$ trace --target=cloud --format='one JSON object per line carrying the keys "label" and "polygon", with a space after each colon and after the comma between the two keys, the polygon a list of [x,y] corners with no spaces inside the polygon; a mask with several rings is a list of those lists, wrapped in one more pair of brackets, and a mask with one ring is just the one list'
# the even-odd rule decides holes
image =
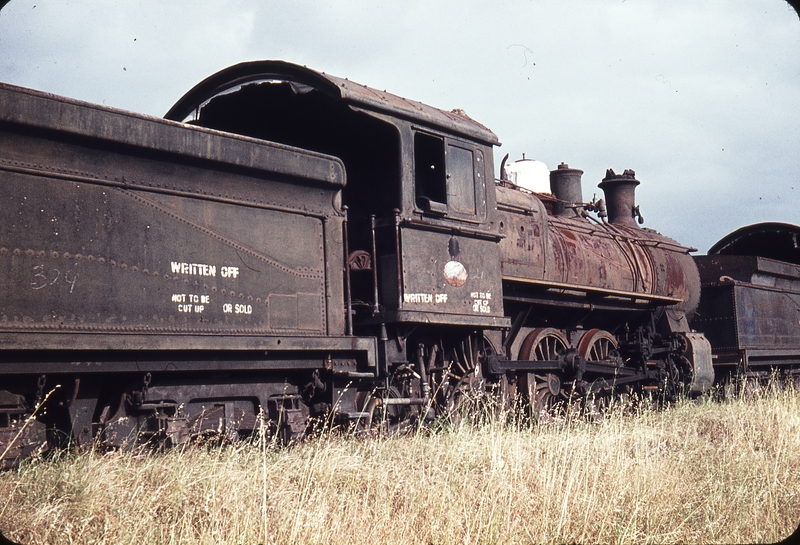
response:
{"label": "cloud", "polygon": [[197,81],[230,64],[265,57],[299,63],[445,109],[460,108],[496,132],[504,145],[495,154],[542,159],[552,168],[562,161],[585,171],[584,193],[590,197],[607,168],[636,170],[643,184],[637,190],[648,226],[704,250],[726,233],[743,224],[766,220],[797,223],[796,194],[790,187],[800,176],[796,150],[800,148],[800,85],[800,19],[783,0],[641,2],[600,0],[537,1],[503,0],[489,4],[475,0],[327,1],[272,0],[268,2],[142,1],[122,3],[105,0],[63,1],[13,0],[0,11],[0,81],[160,116]]}

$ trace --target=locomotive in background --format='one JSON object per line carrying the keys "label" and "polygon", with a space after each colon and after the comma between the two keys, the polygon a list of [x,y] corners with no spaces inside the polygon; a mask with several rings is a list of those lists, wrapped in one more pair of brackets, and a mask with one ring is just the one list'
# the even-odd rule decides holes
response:
{"label": "locomotive in background", "polygon": [[[463,407],[492,392],[502,400],[524,402],[536,413],[576,397],[609,395],[614,391],[651,391],[665,397],[708,391],[714,380],[714,356],[703,326],[715,317],[702,311],[700,275],[687,247],[636,224],[635,173],[609,171],[601,184],[607,198],[590,204],[582,201],[580,171],[563,164],[550,174],[551,195],[524,190],[506,179],[494,182],[493,133],[460,111],[447,112],[306,68],[277,61],[257,61],[229,67],[197,84],[161,120],[0,84],[0,195],[4,228],[0,236],[0,347],[0,458],[9,463],[48,443],[126,447],[152,440],[176,445],[204,435],[234,439],[266,425],[285,440],[302,435],[315,416],[353,425],[400,427],[439,415],[455,417]],[[765,367],[795,372],[800,343],[795,315],[781,360],[760,359]],[[725,346],[724,363],[738,369],[754,362],[752,346]],[[798,303],[797,268],[786,265],[791,281],[769,291]],[[734,280],[711,281],[739,289],[755,280],[729,275]],[[718,263],[706,271],[718,278]]]}

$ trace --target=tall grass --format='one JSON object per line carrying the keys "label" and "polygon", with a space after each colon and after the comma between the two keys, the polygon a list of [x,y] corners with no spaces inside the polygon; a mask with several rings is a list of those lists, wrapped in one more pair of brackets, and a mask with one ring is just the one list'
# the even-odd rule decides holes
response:
{"label": "tall grass", "polygon": [[750,399],[730,399],[724,402],[681,402],[666,410],[610,411],[601,420],[532,424],[491,421],[478,424],[466,422],[435,434],[425,431],[400,436],[352,437],[333,431],[294,447],[277,449],[267,441],[213,449],[193,448],[145,457],[126,453],[66,455],[53,459],[32,461],[0,475],[0,532],[21,543],[110,543],[116,545],[150,543],[254,544],[259,543],[675,543],[696,542],[739,543],[774,542],[787,536],[800,524],[800,392],[775,389]]}

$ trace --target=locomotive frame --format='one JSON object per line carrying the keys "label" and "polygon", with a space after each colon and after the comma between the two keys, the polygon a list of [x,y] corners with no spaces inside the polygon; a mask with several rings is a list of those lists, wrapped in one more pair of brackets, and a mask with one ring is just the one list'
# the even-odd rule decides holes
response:
{"label": "locomotive frame", "polygon": [[0,239],[0,344],[0,453],[7,464],[44,445],[101,443],[119,449],[150,441],[176,445],[206,435],[233,439],[267,425],[286,442],[303,435],[314,417],[332,418],[349,425],[400,428],[439,416],[455,418],[466,405],[494,390],[506,401],[521,400],[536,414],[572,397],[640,389],[666,396],[707,391],[714,378],[711,343],[688,325],[700,300],[700,279],[687,247],[635,224],[634,172],[608,173],[602,184],[607,202],[583,203],[579,171],[563,165],[551,173],[552,195],[537,195],[494,178],[493,147],[500,144],[494,133],[459,111],[447,112],[303,67],[277,61],[257,61],[228,67],[195,86],[160,120],[0,83],[0,211],[8,227]]}

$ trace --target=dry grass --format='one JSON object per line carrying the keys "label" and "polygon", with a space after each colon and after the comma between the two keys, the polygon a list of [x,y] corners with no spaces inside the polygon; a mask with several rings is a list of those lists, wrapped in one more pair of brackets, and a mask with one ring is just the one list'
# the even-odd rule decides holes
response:
{"label": "dry grass", "polygon": [[637,416],[613,412],[599,422],[524,426],[493,423],[463,426],[437,433],[358,439],[332,433],[292,448],[275,450],[266,444],[210,449],[196,448],[145,457],[122,453],[65,456],[60,459],[34,461],[0,475],[0,532],[21,543],[111,543],[115,545],[150,543],[256,544],[261,543],[599,543],[772,542],[787,537],[800,521],[800,393],[774,390],[753,400],[733,400],[722,403],[681,403],[666,411],[639,410]]}

